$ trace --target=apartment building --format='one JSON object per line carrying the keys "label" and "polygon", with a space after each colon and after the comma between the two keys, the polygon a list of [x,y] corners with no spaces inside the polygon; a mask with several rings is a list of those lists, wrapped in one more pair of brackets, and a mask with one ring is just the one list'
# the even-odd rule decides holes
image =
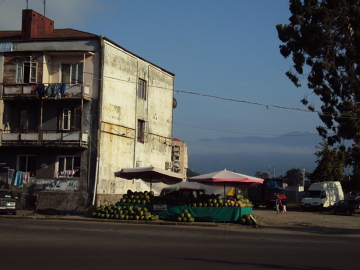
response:
{"label": "apartment building", "polygon": [[0,31],[0,187],[10,188],[20,195],[23,208],[70,210],[78,206],[85,206],[115,203],[128,189],[137,190],[149,190],[142,181],[132,181],[116,178],[113,173],[123,168],[153,166],[165,169],[172,157],[172,123],[174,103],[173,90],[175,75],[125,49],[106,37],[71,29],[55,29],[53,21],[30,9],[22,10],[22,31]]}

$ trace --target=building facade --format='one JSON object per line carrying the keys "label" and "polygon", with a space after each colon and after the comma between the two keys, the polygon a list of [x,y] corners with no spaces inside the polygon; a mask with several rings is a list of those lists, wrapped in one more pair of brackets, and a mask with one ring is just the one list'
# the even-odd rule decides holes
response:
{"label": "building facade", "polygon": [[187,177],[188,161],[188,148],[185,142],[176,138],[172,138],[172,161],[171,166],[173,171],[182,174],[184,177],[184,181]]}
{"label": "building facade", "polygon": [[132,53],[105,37],[70,29],[55,29],[53,21],[32,10],[23,10],[22,31],[0,31],[0,85],[1,89],[0,108],[0,186],[10,188],[21,196],[23,208],[70,210],[76,207],[115,203],[128,189],[137,190],[149,189],[142,181],[132,181],[115,178],[114,173],[122,168],[152,166],[163,168],[171,161],[172,151],[172,124],[174,100],[173,96],[174,74]]}

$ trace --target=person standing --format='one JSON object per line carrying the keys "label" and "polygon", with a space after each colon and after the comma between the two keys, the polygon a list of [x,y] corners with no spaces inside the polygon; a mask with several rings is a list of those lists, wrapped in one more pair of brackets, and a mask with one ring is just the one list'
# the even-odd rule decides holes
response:
{"label": "person standing", "polygon": [[281,213],[280,210],[280,206],[282,206],[282,203],[280,198],[278,194],[275,193],[276,197],[275,203],[277,214]]}
{"label": "person standing", "polygon": [[284,203],[282,206],[282,213],[286,213],[287,214],[286,206]]}

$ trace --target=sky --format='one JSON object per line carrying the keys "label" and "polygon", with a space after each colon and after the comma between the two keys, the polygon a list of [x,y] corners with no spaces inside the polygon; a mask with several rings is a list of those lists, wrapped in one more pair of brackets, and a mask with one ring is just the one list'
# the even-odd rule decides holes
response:
{"label": "sky", "polygon": [[[174,109],[173,126],[173,136],[186,142],[193,142],[203,138],[258,136],[274,137],[295,131],[317,133],[316,129],[321,123],[316,113],[304,112],[307,108],[299,102],[307,94],[312,94],[306,87],[306,81],[302,82],[304,87],[296,88],[284,74],[291,68],[291,59],[284,59],[279,52],[280,41],[277,35],[276,24],[288,24],[290,15],[288,0],[120,0],[47,0],[44,10],[44,0],[0,0],[0,30],[21,30],[21,9],[32,9],[53,20],[56,28],[70,28],[104,36],[130,51],[155,64],[175,74],[175,96],[178,106]],[[320,110],[321,104],[316,97],[310,96],[310,100],[316,110]]]}

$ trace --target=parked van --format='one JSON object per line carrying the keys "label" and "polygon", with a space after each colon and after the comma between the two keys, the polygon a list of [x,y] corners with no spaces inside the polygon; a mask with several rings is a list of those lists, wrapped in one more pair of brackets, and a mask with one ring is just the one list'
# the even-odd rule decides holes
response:
{"label": "parked van", "polygon": [[340,182],[336,181],[324,181],[326,182],[315,183],[311,184],[307,191],[305,191],[301,202],[301,207],[303,210],[308,209],[313,209],[315,208],[320,209],[324,207],[329,207],[333,205],[337,202],[344,199],[344,194]]}

